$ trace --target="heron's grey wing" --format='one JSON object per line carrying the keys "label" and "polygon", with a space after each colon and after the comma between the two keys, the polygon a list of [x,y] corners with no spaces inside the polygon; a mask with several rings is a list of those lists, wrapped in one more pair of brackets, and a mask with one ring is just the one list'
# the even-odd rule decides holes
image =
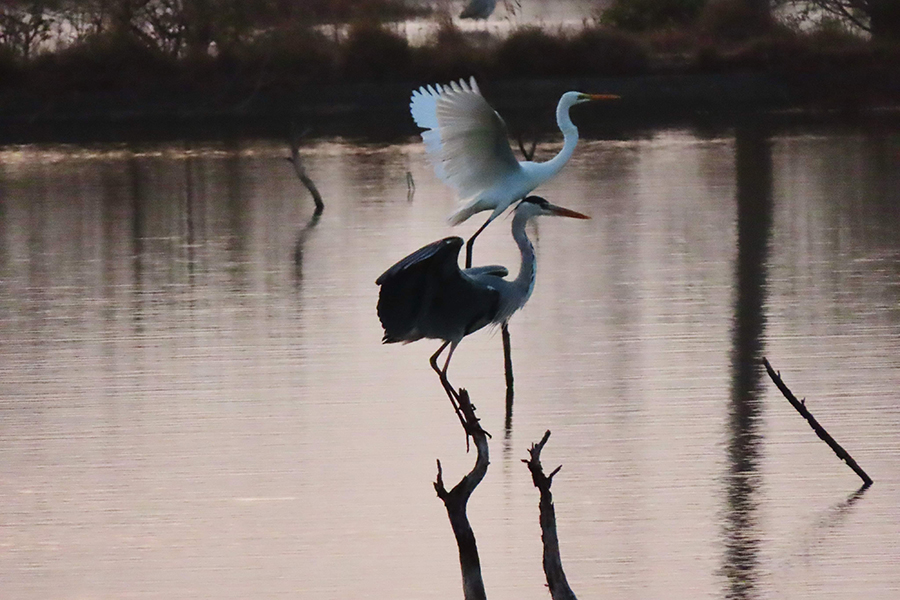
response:
{"label": "heron's grey wing", "polygon": [[435,272],[440,272],[446,269],[447,263],[456,266],[463,239],[455,236],[439,240],[423,247],[397,262],[376,279],[376,285],[381,286],[377,308],[377,312],[385,332],[384,342],[413,341],[426,337],[419,327],[424,304]]}
{"label": "heron's grey wing", "polygon": [[464,241],[457,237],[449,237],[424,247],[400,261],[385,272],[376,282],[381,286],[377,310],[385,332],[384,339],[386,343],[403,341],[408,342],[424,338],[446,339],[458,339],[490,322],[499,309],[499,293],[464,276],[458,266],[458,255]]}
{"label": "heron's grey wing", "polygon": [[474,79],[467,83],[463,80],[444,86],[421,88],[413,93],[410,105],[411,113],[417,125],[426,129],[422,136],[436,173],[441,179],[456,189],[461,200],[474,197],[520,169],[519,165],[509,145],[506,125],[498,113],[494,111],[481,94]]}
{"label": "heron's grey wing", "polygon": [[509,273],[507,268],[501,265],[484,265],[486,266],[472,267],[464,270],[465,273],[471,277],[477,277],[480,275],[491,275],[499,277],[506,277]]}
{"label": "heron's grey wing", "polygon": [[426,264],[437,256],[441,261],[449,259],[448,254],[452,253],[454,257],[458,256],[459,251],[465,241],[457,236],[451,236],[446,238],[433,242],[417,250],[394,264],[376,279],[376,284],[380,285],[394,278],[400,272]]}

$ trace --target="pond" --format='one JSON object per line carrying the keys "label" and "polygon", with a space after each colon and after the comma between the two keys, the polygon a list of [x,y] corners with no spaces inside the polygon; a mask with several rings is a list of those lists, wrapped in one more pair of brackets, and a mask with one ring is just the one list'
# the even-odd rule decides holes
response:
{"label": "pond", "polygon": [[[0,147],[0,579],[8,598],[462,598],[457,551],[442,503],[432,488],[438,458],[450,484],[474,463],[458,422],[427,360],[439,344],[381,345],[375,278],[395,261],[430,241],[449,235],[472,235],[483,215],[451,229],[446,221],[456,199],[433,175],[418,138],[383,144],[333,138],[312,140],[301,153],[327,204],[321,217],[290,167],[283,142],[263,139],[106,145],[21,145]],[[900,127],[831,126],[779,128],[750,125],[713,131],[671,128],[582,142],[561,175],[538,191],[550,201],[592,215],[592,221],[545,218],[528,230],[539,258],[536,288],[529,303],[510,323],[516,388],[512,415],[506,415],[501,335],[487,328],[465,339],[454,356],[450,379],[469,390],[491,440],[492,465],[469,505],[489,598],[545,597],[536,489],[522,460],[547,429],[553,431],[542,457],[546,467],[564,466],[553,482],[563,561],[572,588],[582,598],[856,598],[891,599],[900,595],[900,230]],[[826,428],[876,481],[867,490],[787,403],[757,362],[765,356]],[[507,218],[500,218],[479,237],[474,262],[519,265]],[[537,156],[545,159],[559,146],[544,141]],[[409,199],[407,172],[416,186]]]}

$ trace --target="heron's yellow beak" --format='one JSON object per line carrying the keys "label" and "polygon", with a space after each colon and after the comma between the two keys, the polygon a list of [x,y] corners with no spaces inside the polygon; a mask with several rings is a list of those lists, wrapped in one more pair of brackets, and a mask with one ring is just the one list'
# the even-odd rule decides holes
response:
{"label": "heron's yellow beak", "polygon": [[552,204],[548,204],[547,209],[553,216],[559,216],[580,219],[591,219],[588,215],[583,214],[576,211]]}

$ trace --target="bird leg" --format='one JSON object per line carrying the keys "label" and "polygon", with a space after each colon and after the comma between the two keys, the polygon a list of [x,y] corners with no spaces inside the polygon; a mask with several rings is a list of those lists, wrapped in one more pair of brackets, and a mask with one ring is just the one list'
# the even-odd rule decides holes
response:
{"label": "bird leg", "polygon": [[485,222],[473,235],[466,243],[466,255],[465,268],[471,268],[472,264],[472,250],[475,239],[492,221],[496,216],[492,213],[490,217]]}
{"label": "bird leg", "polygon": [[[457,344],[447,341],[431,356],[430,363],[433,369],[438,375],[442,385],[449,398],[454,409],[461,423],[466,431],[466,422],[459,406],[458,396],[456,391],[450,383],[446,374],[449,364],[450,359]],[[447,358],[442,369],[438,366],[437,360],[441,353],[446,349],[449,344],[450,348]]]}

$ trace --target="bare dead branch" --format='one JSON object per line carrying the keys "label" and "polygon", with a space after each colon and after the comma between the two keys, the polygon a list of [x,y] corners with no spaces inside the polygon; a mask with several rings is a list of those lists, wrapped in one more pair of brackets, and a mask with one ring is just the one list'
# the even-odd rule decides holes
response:
{"label": "bare dead branch", "polygon": [[320,215],[324,209],[324,203],[320,194],[315,184],[308,175],[299,155],[300,140],[309,131],[307,130],[298,134],[292,125],[292,133],[290,142],[291,150],[291,156],[287,159],[292,165],[299,179],[309,191],[312,196],[315,203],[315,214]]}
{"label": "bare dead branch", "polygon": [[486,474],[489,463],[489,450],[486,432],[481,428],[466,390],[460,389],[458,395],[459,408],[463,418],[463,426],[467,435],[472,437],[477,450],[476,463],[470,472],[465,476],[448,492],[444,485],[440,460],[437,461],[437,475],[434,487],[438,496],[444,503],[458,546],[465,600],[485,600],[486,596],[475,537],[466,514],[466,508],[469,498]]}
{"label": "bare dead branch", "polygon": [[798,400],[783,382],[780,376],[772,367],[765,357],[762,361],[771,379],[789,402],[807,421],[819,438],[826,442],[836,455],[848,465],[863,481],[863,489],[869,486],[874,482],[856,462],[843,447],[838,444],[826,430],[822,427],[805,406],[805,401]]}
{"label": "bare dead branch", "polygon": [[549,476],[545,476],[540,460],[540,454],[550,435],[551,431],[547,430],[539,443],[533,444],[529,450],[530,458],[522,461],[528,466],[533,482],[540,492],[540,523],[542,532],[543,550],[543,566],[548,586],[553,600],[577,600],[567,581],[562,565],[560,554],[554,506],[551,492],[552,478],[560,471],[561,465],[553,470]]}

